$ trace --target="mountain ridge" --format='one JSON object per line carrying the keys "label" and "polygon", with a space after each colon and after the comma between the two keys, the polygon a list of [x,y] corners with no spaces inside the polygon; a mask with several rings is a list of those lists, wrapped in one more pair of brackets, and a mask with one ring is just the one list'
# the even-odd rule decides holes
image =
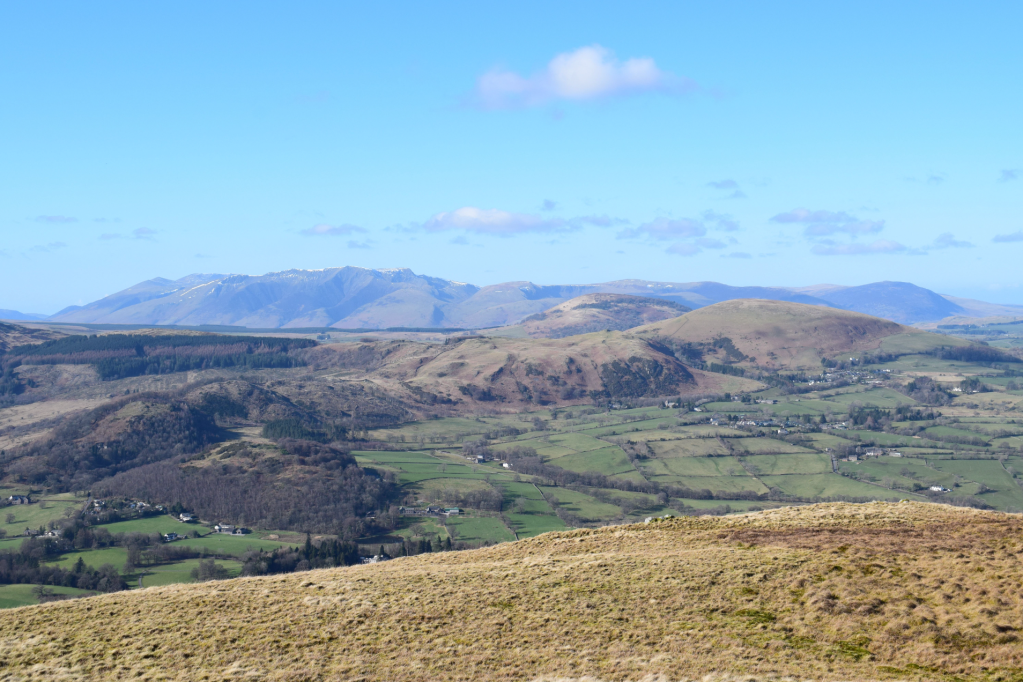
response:
{"label": "mountain ridge", "polygon": [[735,299],[775,300],[838,308],[871,314],[905,324],[927,322],[979,312],[999,314],[1023,313],[1023,306],[1005,306],[945,296],[906,282],[880,282],[852,287],[828,284],[805,287],[733,286],[709,281],[682,283],[627,279],[591,284],[542,285],[523,280],[482,286],[418,274],[407,268],[370,269],[346,266],[313,270],[290,269],[256,276],[195,273],[176,280],[153,278],[83,306],[71,306],[45,319],[64,323],[172,325],[226,325],[261,328],[328,327],[342,328],[439,327],[484,328],[513,325],[579,296],[594,294],[613,294],[666,300],[693,309]]}

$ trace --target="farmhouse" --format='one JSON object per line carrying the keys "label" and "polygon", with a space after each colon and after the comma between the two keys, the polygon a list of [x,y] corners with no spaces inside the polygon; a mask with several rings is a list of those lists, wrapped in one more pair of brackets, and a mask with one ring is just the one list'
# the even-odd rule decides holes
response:
{"label": "farmhouse", "polygon": [[178,521],[189,523],[187,522],[192,522],[196,520],[193,514],[189,513],[180,513],[178,517]]}
{"label": "farmhouse", "polygon": [[235,531],[235,526],[227,524],[219,524],[214,526],[214,532],[218,533],[227,534],[233,534]]}
{"label": "farmhouse", "polygon": [[30,504],[31,500],[29,496],[15,495],[11,495],[7,500],[8,503],[12,505],[17,505]]}

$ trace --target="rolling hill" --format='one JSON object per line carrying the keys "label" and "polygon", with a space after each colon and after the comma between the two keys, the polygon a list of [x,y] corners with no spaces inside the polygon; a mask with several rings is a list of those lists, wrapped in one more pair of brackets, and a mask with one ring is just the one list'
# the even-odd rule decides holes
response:
{"label": "rolling hill", "polygon": [[886,281],[859,286],[842,288],[838,290],[818,293],[818,297],[837,307],[867,314],[906,324],[937,320],[963,313],[965,309],[952,301],[932,291],[909,283]]}
{"label": "rolling hill", "polygon": [[547,534],[486,549],[404,558],[373,565],[148,589],[17,609],[0,623],[0,671],[9,679],[118,679],[407,680],[576,680],[764,678],[855,680],[1012,680],[1023,666],[1017,634],[1023,627],[1022,571],[1018,556],[1023,521],[1016,515],[918,503],[818,504],[721,518],[690,518]]}
{"label": "rolling hill", "polygon": [[618,332],[601,332],[556,339],[524,339],[481,337],[451,338],[448,343],[431,345],[405,342],[365,342],[354,348],[325,346],[317,352],[313,367],[355,370],[348,379],[372,381],[393,394],[441,406],[460,403],[459,411],[479,406],[490,410],[513,411],[536,405],[568,404],[746,390],[755,390],[761,386],[758,382],[694,369],[685,365],[667,350],[640,338]]}
{"label": "rolling hill", "polygon": [[[931,347],[969,344],[961,340],[929,333],[876,317],[854,312],[790,302],[758,300],[735,300],[707,306],[673,319],[655,323],[631,330],[638,337],[702,345],[702,351],[721,362],[755,365],[775,369],[820,369],[822,358],[834,359],[839,356],[881,350],[886,341],[911,335],[917,353]],[[885,350],[898,350],[890,345]]]}
{"label": "rolling hill", "polygon": [[528,316],[516,325],[490,330],[487,335],[526,336],[533,338],[560,338],[599,331],[612,330],[620,331],[674,317],[690,311],[687,307],[671,301],[647,297],[616,294],[587,294],[569,300],[545,311]]}

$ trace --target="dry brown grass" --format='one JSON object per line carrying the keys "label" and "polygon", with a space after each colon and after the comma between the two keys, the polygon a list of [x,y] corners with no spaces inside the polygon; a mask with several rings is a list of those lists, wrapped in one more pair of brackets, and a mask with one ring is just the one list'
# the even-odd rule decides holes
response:
{"label": "dry brown grass", "polygon": [[1023,519],[1013,515],[915,503],[817,505],[722,518],[689,518],[649,524],[555,533],[477,551],[424,556],[377,565],[194,585],[178,585],[8,611],[0,627],[0,680],[561,680],[693,680],[715,672],[715,679],[916,680],[1023,680],[1021,566]]}
{"label": "dry brown grass", "polygon": [[752,299],[740,299],[719,303],[695,310],[680,317],[636,328],[632,332],[645,337],[668,337],[678,341],[709,342],[721,336],[730,338],[738,350],[751,358],[750,362],[765,367],[780,369],[819,369],[821,357],[832,358],[846,353],[876,350],[884,338],[901,334],[927,334],[921,331],[886,320],[855,312],[798,303]]}

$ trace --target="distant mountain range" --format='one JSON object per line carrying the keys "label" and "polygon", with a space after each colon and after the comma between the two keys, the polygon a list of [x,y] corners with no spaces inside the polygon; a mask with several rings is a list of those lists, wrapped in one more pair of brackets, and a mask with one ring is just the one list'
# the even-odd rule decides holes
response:
{"label": "distant mountain range", "polygon": [[21,321],[33,321],[44,320],[48,317],[45,315],[29,313],[24,313],[14,310],[0,309],[0,320]]}
{"label": "distant mountain range", "polygon": [[[177,280],[154,278],[86,305],[68,307],[45,320],[66,323],[165,325],[227,325],[261,328],[329,327],[349,329],[379,329],[392,327],[479,328],[515,324],[527,316],[546,311],[570,299],[587,294],[610,293],[664,299],[693,309],[729,300],[753,298],[821,305],[870,314],[905,324],[936,321],[951,316],[1023,315],[1023,306],[1008,306],[945,296],[906,282],[883,282],[851,287],[828,285],[795,288],[775,287],[737,287],[714,282],[676,283],[629,280],[577,285],[538,285],[524,280],[482,287],[418,274],[406,268],[374,270],[350,266],[317,270],[291,270],[258,276],[209,274],[193,274]],[[44,319],[9,311],[0,311],[0,319]]]}

